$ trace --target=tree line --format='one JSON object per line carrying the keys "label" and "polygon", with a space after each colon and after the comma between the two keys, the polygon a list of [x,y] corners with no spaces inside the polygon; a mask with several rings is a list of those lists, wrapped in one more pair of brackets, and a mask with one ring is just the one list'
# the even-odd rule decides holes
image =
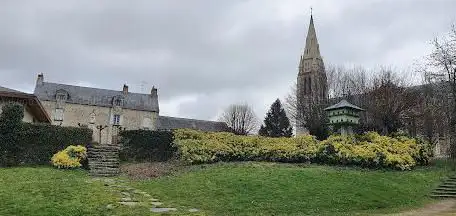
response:
{"label": "tree line", "polygon": [[[357,129],[359,132],[366,131],[376,131],[382,134],[388,134],[400,132],[405,132],[412,136],[420,136],[435,144],[440,137],[456,137],[456,28],[453,24],[448,34],[443,37],[435,38],[432,42],[434,49],[430,54],[423,54],[423,60],[411,71],[403,71],[390,67],[385,66],[374,69],[367,69],[363,67],[347,67],[332,65],[326,67],[328,90],[328,99],[326,104],[310,104],[315,107],[306,119],[311,134],[321,137],[327,136],[326,121],[326,116],[322,110],[326,106],[332,105],[342,99],[346,99],[352,103],[367,110],[361,114],[361,123]],[[233,105],[226,110],[221,120],[225,122],[238,134],[249,134],[256,133],[269,136],[291,136],[291,125],[296,123],[298,109],[303,109],[297,102],[296,83],[290,89],[289,95],[285,95],[283,107],[279,99],[274,102],[260,127],[259,122],[250,105],[246,104],[238,105]],[[456,156],[456,139],[448,139],[452,150],[451,155]]]}

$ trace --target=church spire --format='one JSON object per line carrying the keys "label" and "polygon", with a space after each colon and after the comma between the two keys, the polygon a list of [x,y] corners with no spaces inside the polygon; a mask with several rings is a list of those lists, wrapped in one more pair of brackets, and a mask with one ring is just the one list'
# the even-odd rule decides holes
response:
{"label": "church spire", "polygon": [[305,58],[303,59],[310,58],[321,58],[318,41],[317,38],[315,28],[314,26],[313,15],[311,14],[309,27],[306,39],[306,44],[303,56]]}

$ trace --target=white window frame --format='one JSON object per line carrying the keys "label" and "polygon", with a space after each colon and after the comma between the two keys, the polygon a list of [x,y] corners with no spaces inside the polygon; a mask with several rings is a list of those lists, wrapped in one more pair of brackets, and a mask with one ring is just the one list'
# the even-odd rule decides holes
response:
{"label": "white window frame", "polygon": [[57,121],[63,121],[64,117],[64,110],[61,108],[56,108],[55,111],[54,116],[54,120]]}
{"label": "white window frame", "polygon": [[64,94],[57,94],[57,100],[60,101],[66,101],[66,95]]}
{"label": "white window frame", "polygon": [[121,125],[121,115],[115,114],[113,116],[113,125]]}

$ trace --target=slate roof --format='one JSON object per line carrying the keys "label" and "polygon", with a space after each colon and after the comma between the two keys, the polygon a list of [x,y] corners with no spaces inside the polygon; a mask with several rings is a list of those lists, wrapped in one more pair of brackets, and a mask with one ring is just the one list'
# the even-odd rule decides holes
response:
{"label": "slate roof", "polygon": [[350,108],[362,111],[363,109],[359,107],[352,104],[345,100],[341,100],[340,102],[334,105],[328,107],[323,110],[330,110],[342,108]]}
{"label": "slate roof", "polygon": [[217,132],[228,131],[229,129],[227,125],[223,122],[209,121],[192,119],[172,117],[166,116],[159,116],[158,121],[158,129],[161,130],[182,129],[184,128],[200,130],[204,131]]}
{"label": "slate roof", "polygon": [[41,84],[37,84],[34,93],[38,98],[39,100],[50,101],[56,101],[56,92],[61,90],[68,92],[68,98],[67,103],[98,106],[107,107],[113,107],[113,98],[117,96],[123,97],[124,103],[123,108],[135,110],[159,112],[158,97],[157,95],[135,93],[129,92],[125,95],[121,91],[102,89],[61,84],[48,82],[44,82]]}
{"label": "slate roof", "polygon": [[16,91],[18,90],[11,89],[4,87],[0,86],[0,92],[4,92],[19,93],[23,93],[25,92]]}

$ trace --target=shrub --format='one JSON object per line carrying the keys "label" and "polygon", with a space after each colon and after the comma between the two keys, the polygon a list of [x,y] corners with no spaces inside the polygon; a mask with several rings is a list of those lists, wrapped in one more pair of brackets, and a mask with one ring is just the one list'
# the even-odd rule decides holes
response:
{"label": "shrub", "polygon": [[22,130],[22,120],[24,116],[24,109],[22,105],[14,103],[4,105],[0,117],[0,165],[9,166],[13,166],[19,164],[20,159],[21,145],[19,142],[21,130]]}
{"label": "shrub", "polygon": [[193,131],[193,130],[184,129],[175,131],[175,144],[178,149],[178,153],[181,159],[190,163],[210,163],[220,161],[247,161],[251,160],[262,161],[301,162],[310,161],[315,157],[317,149],[317,140],[313,137],[309,136],[294,138],[271,138],[256,136],[240,136],[225,132],[217,133]]}
{"label": "shrub", "polygon": [[86,145],[90,143],[92,139],[92,132],[89,128],[68,127],[64,127],[47,124],[37,124],[23,123],[22,120],[24,116],[24,107],[19,104],[13,103],[3,106],[2,113],[0,116],[0,166],[12,166],[20,164],[30,164],[34,165],[43,164],[49,164],[49,159],[53,153],[68,146],[73,143],[78,143]]}
{"label": "shrub", "polygon": [[58,152],[52,156],[51,161],[54,166],[60,168],[77,168],[82,166],[81,162],[87,158],[87,149],[83,146],[80,145],[76,146],[71,145],[69,146],[63,150]]}
{"label": "shrub", "polygon": [[122,147],[120,152],[120,156],[121,160],[126,161],[138,161],[142,162],[163,161],[167,161],[175,155],[176,149],[173,145],[173,133],[166,131],[159,131],[137,130],[131,130],[129,131],[123,131],[120,133],[121,137],[121,141]]}
{"label": "shrub", "polygon": [[50,159],[55,152],[65,148],[74,143],[86,146],[92,141],[92,130],[87,128],[73,127],[65,127],[47,124],[34,124],[24,123],[22,132],[21,133],[21,137],[19,142],[22,148],[20,156],[22,164],[48,164]]}
{"label": "shrub", "polygon": [[[384,136],[380,136],[378,133],[371,132],[360,136],[332,136],[321,142],[321,151],[318,158],[322,163],[352,165],[357,165],[367,167],[387,167],[404,170],[409,169],[416,165],[416,159],[419,158],[420,147],[417,143],[415,139],[411,139],[403,136],[395,138]],[[329,148],[333,151],[328,151]]]}
{"label": "shrub", "polygon": [[334,135],[325,140],[320,142],[311,136],[302,136],[290,138],[270,138],[255,136],[240,136],[229,133],[221,133],[201,132],[190,130],[177,130],[175,133],[175,142],[180,158],[185,161],[191,163],[211,163],[219,161],[249,161],[253,160],[260,161],[299,162],[314,162],[327,164],[348,165],[354,165],[372,168],[390,168],[404,170],[410,169],[415,166],[427,164],[430,157],[428,144],[421,141],[403,136],[394,137],[380,136],[378,133],[372,132],[362,135],[346,136]]}

